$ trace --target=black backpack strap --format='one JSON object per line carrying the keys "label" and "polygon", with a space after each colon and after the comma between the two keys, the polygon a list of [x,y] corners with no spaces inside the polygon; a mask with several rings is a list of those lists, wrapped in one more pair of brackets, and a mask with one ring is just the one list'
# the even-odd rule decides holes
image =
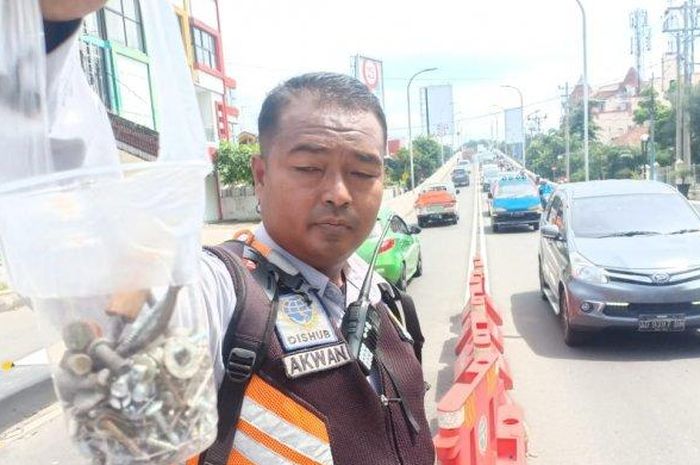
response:
{"label": "black backpack strap", "polygon": [[382,300],[390,309],[394,315],[403,325],[413,340],[413,345],[415,354],[420,363],[422,361],[422,350],[425,339],[422,333],[419,320],[414,302],[411,296],[405,292],[388,283],[383,283],[378,284],[382,296]]}
{"label": "black backpack strap", "polygon": [[199,456],[199,465],[226,465],[232,448],[237,424],[241,411],[245,391],[253,374],[259,369],[264,360],[276,318],[276,307],[269,297],[270,291],[275,299],[275,290],[269,287],[275,280],[268,278],[261,281],[268,270],[267,263],[258,263],[252,273],[240,259],[246,255],[247,248],[243,242],[229,241],[214,247],[204,247],[207,251],[222,260],[231,275],[235,289],[237,301],[235,309],[223,340],[222,354],[225,370],[225,374],[218,392],[218,402],[217,406],[219,417],[217,438],[210,448]]}

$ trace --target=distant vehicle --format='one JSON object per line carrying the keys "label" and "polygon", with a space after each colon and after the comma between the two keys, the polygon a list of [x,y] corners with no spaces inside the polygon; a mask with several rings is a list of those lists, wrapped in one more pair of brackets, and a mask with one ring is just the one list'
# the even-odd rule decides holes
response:
{"label": "distant vehicle", "polygon": [[611,328],[625,328],[638,331],[679,332],[700,327],[700,215],[679,192],[670,186],[655,181],[598,181],[560,185],[555,191],[542,218],[539,254],[539,275],[542,297],[549,301],[555,313],[560,316],[566,345],[585,343],[587,332]]}
{"label": "distant vehicle", "polygon": [[468,172],[466,173],[471,174],[472,170],[472,164],[470,160],[464,159],[462,159],[458,161],[457,167],[459,168],[463,168]]}
{"label": "distant vehicle", "polygon": [[431,223],[439,222],[456,224],[459,219],[456,194],[458,194],[460,190],[454,190],[450,184],[433,184],[425,187],[419,195],[415,203],[415,209],[419,226],[424,227]]}
{"label": "distant vehicle", "polygon": [[408,226],[402,218],[387,209],[381,209],[375,226],[366,240],[357,250],[358,255],[366,261],[370,261],[378,240],[387,221],[391,221],[391,225],[380,247],[375,270],[385,279],[401,289],[406,289],[409,280],[413,277],[422,276],[422,261],[420,241],[417,235],[422,231],[416,225]]}
{"label": "distant vehicle", "polygon": [[489,164],[482,166],[481,172],[482,174],[482,189],[485,193],[490,191],[491,184],[497,180],[501,173],[501,172],[497,165],[493,164]]}
{"label": "distant vehicle", "polygon": [[451,174],[452,183],[453,183],[455,187],[469,186],[470,182],[470,176],[468,171],[466,167],[460,166],[456,166],[453,170]]}
{"label": "distant vehicle", "polygon": [[532,226],[534,230],[539,229],[542,208],[536,187],[528,178],[521,176],[517,177],[505,177],[497,180],[493,192],[489,194],[492,228],[494,232],[498,232],[505,227],[511,226]]}

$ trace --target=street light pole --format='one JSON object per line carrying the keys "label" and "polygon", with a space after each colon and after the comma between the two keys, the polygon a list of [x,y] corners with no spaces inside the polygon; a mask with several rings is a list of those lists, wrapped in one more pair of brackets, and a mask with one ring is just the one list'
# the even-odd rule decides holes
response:
{"label": "street light pole", "polygon": [[588,112],[589,102],[588,75],[587,64],[587,28],[585,11],[583,5],[580,0],[576,0],[577,3],[581,11],[582,18],[583,38],[583,102],[584,132],[583,136],[584,142],[584,156],[585,178],[586,182],[590,180],[589,171],[589,110]]}
{"label": "street light pole", "polygon": [[527,151],[527,144],[524,125],[524,100],[522,91],[517,87],[510,85],[502,85],[501,87],[505,88],[509,88],[514,90],[518,92],[520,100],[521,125],[521,132],[523,140],[523,167],[526,167],[527,163],[527,159],[526,155]]}
{"label": "street light pole", "polygon": [[411,110],[411,104],[410,87],[414,78],[420,74],[428,72],[437,70],[437,68],[427,68],[417,72],[409,79],[407,87],[407,97],[408,119],[408,142],[410,163],[411,185],[411,190],[415,190],[415,183],[414,162],[412,140]]}

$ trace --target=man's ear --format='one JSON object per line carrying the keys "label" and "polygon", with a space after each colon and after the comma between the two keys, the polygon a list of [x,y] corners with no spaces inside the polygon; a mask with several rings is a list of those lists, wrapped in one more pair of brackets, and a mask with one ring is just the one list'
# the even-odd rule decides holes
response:
{"label": "man's ear", "polygon": [[256,190],[259,188],[264,186],[265,180],[266,168],[267,168],[265,159],[260,155],[256,155],[251,158],[251,169]]}

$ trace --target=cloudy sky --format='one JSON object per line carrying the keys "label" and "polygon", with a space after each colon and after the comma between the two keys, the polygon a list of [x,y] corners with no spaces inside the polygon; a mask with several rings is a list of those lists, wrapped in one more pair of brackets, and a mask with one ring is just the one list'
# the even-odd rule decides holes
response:
{"label": "cloudy sky", "polygon": [[[237,79],[242,129],[255,130],[255,120],[265,93],[284,79],[303,72],[324,70],[350,73],[350,56],[359,54],[380,59],[384,62],[385,104],[391,137],[405,137],[407,130],[406,84],[412,73],[427,67],[438,67],[437,71],[418,77],[412,87],[412,117],[415,125],[419,120],[418,87],[451,83],[454,89],[454,105],[458,127],[466,138],[489,137],[497,116],[483,116],[498,112],[497,107],[513,107],[519,105],[517,92],[499,87],[507,83],[523,90],[527,114],[538,110],[547,116],[545,126],[557,125],[560,116],[559,89],[566,81],[574,85],[582,74],[581,15],[575,0],[435,0],[425,1],[355,0],[348,2],[321,0],[276,0],[239,2],[230,0],[220,0],[223,35],[227,73]],[[647,8],[653,39],[652,50],[643,74],[660,73],[660,58],[668,41],[662,32],[662,17],[667,0],[582,0],[586,8],[589,39],[589,80],[593,86],[621,80],[634,61],[630,51],[629,13],[636,8]],[[502,118],[498,128],[503,133]]]}

